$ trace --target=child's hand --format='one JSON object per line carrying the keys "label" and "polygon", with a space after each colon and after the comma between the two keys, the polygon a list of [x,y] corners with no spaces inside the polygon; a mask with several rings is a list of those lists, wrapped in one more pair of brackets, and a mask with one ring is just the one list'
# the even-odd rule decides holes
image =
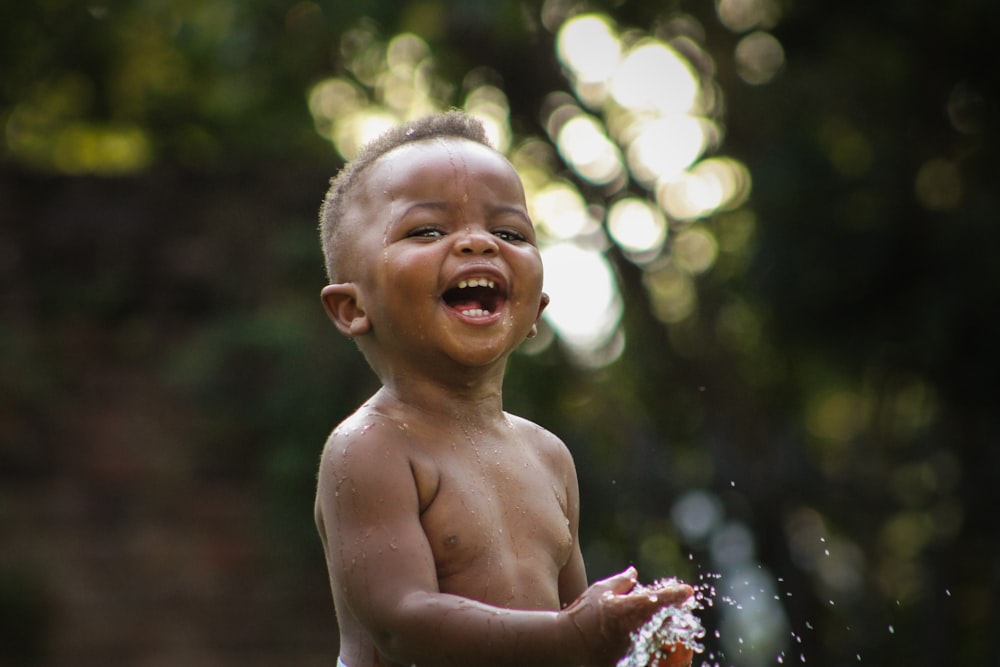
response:
{"label": "child's hand", "polygon": [[641,626],[660,608],[672,605],[679,605],[693,594],[693,589],[685,584],[676,583],[664,584],[658,588],[633,591],[637,583],[636,568],[630,567],[626,571],[593,584],[571,605],[564,612],[578,631],[589,655],[586,664],[607,667],[626,652],[630,634]]}

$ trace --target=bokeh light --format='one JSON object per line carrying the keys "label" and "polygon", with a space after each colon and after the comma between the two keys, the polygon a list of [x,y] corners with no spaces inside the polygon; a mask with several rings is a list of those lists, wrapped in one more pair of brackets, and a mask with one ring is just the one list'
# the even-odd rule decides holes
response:
{"label": "bokeh light", "polygon": [[622,54],[622,46],[607,17],[595,14],[586,14],[575,17],[564,23],[558,32],[556,45],[558,58],[572,73],[575,80],[587,84],[599,84],[609,81],[617,67]]}
{"label": "bokeh light", "polygon": [[92,82],[82,75],[67,75],[57,80],[39,83],[28,98],[9,111],[4,128],[4,139],[11,154],[34,166],[68,174],[96,174],[110,176],[130,173],[143,169],[154,160],[154,146],[146,129],[138,125],[120,121],[85,120],[95,103],[95,93]]}
{"label": "bokeh light", "polygon": [[707,229],[703,227],[691,227],[680,231],[676,236],[673,243],[673,255],[678,265],[692,275],[696,275],[706,272],[713,266],[718,255],[718,244],[713,234]]}
{"label": "bokeh light", "polygon": [[769,82],[780,70],[783,66],[785,57],[783,48],[778,40],[771,34],[762,31],[758,31],[743,37],[737,45],[734,54],[737,71],[741,78],[748,83],[757,85]]}
{"label": "bokeh light", "polygon": [[572,352],[584,359],[600,350],[614,339],[624,309],[611,265],[602,253],[582,247],[575,243],[566,241],[548,245],[541,250],[545,271],[545,289],[552,300],[543,314]]}
{"label": "bokeh light", "polygon": [[640,182],[647,185],[654,184],[657,180],[673,177],[696,162],[707,146],[708,142],[707,122],[699,118],[682,114],[671,114],[635,124],[635,136],[629,144],[627,152],[628,164],[634,177]]}
{"label": "bokeh light", "polygon": [[[740,207],[747,201],[752,186],[748,169],[736,159],[715,154],[722,142],[722,129],[713,114],[725,107],[710,58],[700,45],[701,33],[679,17],[675,17],[676,36],[670,40],[632,29],[624,37],[609,16],[591,13],[567,17],[556,30],[557,54],[564,67],[577,100],[594,113],[585,112],[571,99],[553,94],[543,111],[548,134],[568,166],[585,181],[604,186],[606,195],[615,199],[615,203],[598,202],[607,210],[606,225],[608,238],[645,271],[645,284],[653,310],[663,322],[679,322],[693,313],[698,300],[693,277],[712,269],[720,247],[711,229],[685,230],[687,223]],[[762,0],[758,3],[718,3],[717,9],[745,29],[770,27],[774,8]],[[766,45],[751,41],[746,48],[747,67],[756,66],[758,84],[779,69]],[[621,177],[652,194],[653,208],[642,198],[617,195],[628,187]],[[663,252],[676,255],[675,260],[655,261]]]}
{"label": "bokeh light", "polygon": [[956,166],[952,161],[941,159],[933,159],[926,162],[918,171],[915,181],[915,191],[917,199],[924,207],[930,210],[947,210],[956,207],[961,201],[963,194],[963,188],[961,176]]}
{"label": "bokeh light", "polygon": [[720,22],[730,30],[737,33],[742,33],[758,27],[769,28],[776,24],[780,14],[780,8],[777,0],[716,0],[716,10]]}
{"label": "bokeh light", "polygon": [[465,100],[464,107],[468,113],[478,118],[482,121],[489,139],[494,147],[502,153],[506,153],[511,143],[511,133],[509,123],[509,107],[507,97],[503,91],[493,85],[482,85],[470,91]]}
{"label": "bokeh light", "polygon": [[669,324],[682,321],[693,312],[697,303],[697,295],[693,280],[690,274],[677,267],[675,263],[665,262],[647,270],[644,275],[644,284],[649,294],[650,302],[654,315],[664,323]]}
{"label": "bokeh light", "polygon": [[[373,27],[362,25],[345,32],[340,48],[347,69],[354,77],[332,77],[316,83],[308,94],[309,106],[317,132],[332,142],[344,159],[353,159],[363,146],[393,125],[443,110],[447,106],[440,92],[448,88],[435,75],[430,47],[418,36],[407,33],[396,35],[386,43],[379,40]],[[509,132],[497,127],[506,116],[506,97],[489,90],[471,91],[467,100],[474,108],[469,112],[482,118],[492,137],[498,142],[509,140]]]}
{"label": "bokeh light", "polygon": [[671,177],[661,178],[657,185],[657,199],[665,211],[674,219],[686,221],[707,217],[721,210],[729,210],[743,204],[749,195],[750,183],[749,172],[743,164],[729,158],[711,158],[700,162],[693,168]]}
{"label": "bokeh light", "polygon": [[582,234],[584,230],[594,228],[582,197],[574,187],[564,182],[552,182],[529,197],[529,211],[539,232],[546,237],[555,240],[566,240],[574,238]]}
{"label": "bokeh light", "polygon": [[641,199],[630,197],[614,202],[608,213],[608,228],[610,236],[625,252],[638,258],[644,257],[659,251],[667,235],[666,222],[662,213],[658,208]]}
{"label": "bokeh light", "polygon": [[[699,91],[699,85],[689,63],[667,45],[657,40],[649,39],[634,46],[614,70],[611,81],[611,95],[618,104],[629,109],[654,112],[660,114],[676,114],[694,111]],[[589,48],[581,43],[580,48]]]}
{"label": "bokeh light", "polygon": [[584,179],[595,184],[607,184],[614,180],[621,173],[621,157],[615,144],[610,141],[599,122],[588,114],[580,113],[567,120],[559,129],[556,138],[556,144],[567,163]]}

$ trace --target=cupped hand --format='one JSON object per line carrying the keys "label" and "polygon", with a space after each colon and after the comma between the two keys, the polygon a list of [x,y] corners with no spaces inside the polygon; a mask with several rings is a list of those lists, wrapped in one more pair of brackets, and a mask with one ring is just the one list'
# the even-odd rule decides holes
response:
{"label": "cupped hand", "polygon": [[693,594],[693,590],[689,585],[674,581],[662,582],[651,588],[637,587],[637,572],[633,566],[624,571],[593,584],[572,604],[564,612],[578,631],[589,658],[586,664],[606,666],[611,664],[626,652],[630,635],[640,627],[660,608],[672,605],[679,605]]}

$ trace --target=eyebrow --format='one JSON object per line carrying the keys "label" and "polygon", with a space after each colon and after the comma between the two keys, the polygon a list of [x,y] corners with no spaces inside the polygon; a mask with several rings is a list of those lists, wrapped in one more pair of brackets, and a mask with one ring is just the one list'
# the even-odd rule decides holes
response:
{"label": "eyebrow", "polygon": [[[419,209],[445,212],[449,212],[455,207],[451,202],[431,200],[429,201],[421,201],[415,202],[407,206],[396,219],[398,221],[403,219],[415,210],[421,210]],[[526,222],[533,225],[532,221],[525,208],[521,206],[505,204],[497,204],[491,206],[488,211],[490,216],[507,213],[514,214],[522,218]]]}

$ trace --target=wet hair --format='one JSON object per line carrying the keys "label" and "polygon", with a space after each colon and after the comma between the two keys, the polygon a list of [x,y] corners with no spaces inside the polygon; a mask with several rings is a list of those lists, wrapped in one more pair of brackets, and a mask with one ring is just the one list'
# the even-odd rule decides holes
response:
{"label": "wet hair", "polygon": [[364,171],[386,154],[401,146],[427,139],[452,137],[470,140],[492,148],[483,125],[479,120],[461,111],[452,111],[428,116],[394,127],[364,146],[356,158],[345,165],[331,181],[320,211],[320,236],[328,279],[332,283],[337,281],[338,231],[350,198]]}

